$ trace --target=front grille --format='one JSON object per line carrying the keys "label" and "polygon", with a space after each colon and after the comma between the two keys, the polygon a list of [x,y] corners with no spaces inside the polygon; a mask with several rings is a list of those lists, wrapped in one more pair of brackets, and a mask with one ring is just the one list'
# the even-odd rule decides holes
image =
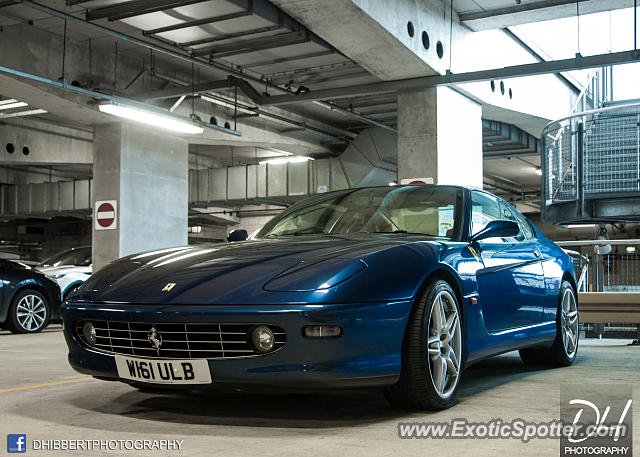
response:
{"label": "front grille", "polygon": [[[109,353],[156,358],[199,359],[197,358],[221,359],[256,356],[265,354],[255,350],[251,341],[251,333],[256,326],[265,325],[274,333],[275,343],[269,354],[283,347],[286,342],[286,334],[282,329],[274,325],[265,324],[229,323],[155,323],[100,321],[90,320],[96,331],[96,343],[92,346],[87,343],[83,335],[83,326],[88,321],[77,321],[74,327],[77,338],[87,347]],[[149,337],[155,327],[157,338],[163,340],[160,349],[155,349]]]}

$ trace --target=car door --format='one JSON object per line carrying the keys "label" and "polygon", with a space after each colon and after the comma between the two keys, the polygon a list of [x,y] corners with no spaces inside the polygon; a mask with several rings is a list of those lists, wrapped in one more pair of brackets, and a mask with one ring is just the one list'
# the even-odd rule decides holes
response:
{"label": "car door", "polygon": [[[526,237],[526,232],[520,226],[520,233],[514,238],[490,238],[478,242],[477,251],[485,267],[477,272],[479,299],[486,328],[490,333],[541,323],[543,301],[545,292],[543,272],[539,252],[534,242]],[[486,192],[472,191],[472,233],[478,232],[491,220],[512,220],[520,225],[509,205]]]}

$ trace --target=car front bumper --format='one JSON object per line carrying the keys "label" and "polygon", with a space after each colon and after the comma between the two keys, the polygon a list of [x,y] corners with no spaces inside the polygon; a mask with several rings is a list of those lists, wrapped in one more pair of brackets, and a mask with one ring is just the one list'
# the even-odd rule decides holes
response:
{"label": "car front bumper", "polygon": [[[92,350],[74,334],[75,323],[80,320],[97,320],[154,323],[261,323],[277,325],[286,332],[286,344],[274,353],[238,358],[223,358],[207,359],[213,383],[207,386],[256,386],[313,389],[318,388],[344,388],[392,384],[397,381],[401,368],[401,350],[404,333],[412,305],[411,301],[309,305],[305,304],[281,305],[210,305],[202,306],[182,305],[178,306],[68,303],[63,306],[64,333],[69,349],[69,362],[76,371],[105,379],[119,380],[113,354]],[[308,338],[304,336],[303,326],[320,324],[339,325],[343,328],[343,336],[331,338]]]}

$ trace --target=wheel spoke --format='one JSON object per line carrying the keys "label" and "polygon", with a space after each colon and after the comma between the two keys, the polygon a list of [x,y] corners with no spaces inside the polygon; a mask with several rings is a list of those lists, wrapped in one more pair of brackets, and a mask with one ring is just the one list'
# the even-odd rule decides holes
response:
{"label": "wheel spoke", "polygon": [[439,379],[439,386],[438,390],[442,393],[444,393],[445,385],[446,387],[447,371],[447,364],[445,359],[441,359],[441,375]]}
{"label": "wheel spoke", "polygon": [[440,296],[438,296],[433,306],[431,314],[433,327],[434,331],[439,333],[442,328],[443,324],[442,315],[442,304]]}
{"label": "wheel spoke", "polygon": [[453,333],[455,332],[455,328],[457,321],[458,316],[456,312],[453,312],[449,317],[446,322],[445,326],[451,337],[453,337]]}
{"label": "wheel spoke", "polygon": [[438,391],[442,392],[440,388],[439,389],[441,379],[443,374],[442,372],[443,370],[443,365],[441,360],[439,356],[436,360],[433,360],[433,369],[432,378],[434,385]]}
{"label": "wheel spoke", "polygon": [[577,323],[578,318],[577,314],[574,314],[574,316],[570,317],[569,321],[569,325],[573,328]]}
{"label": "wheel spoke", "polygon": [[[440,353],[439,345],[438,344],[440,340],[440,339],[439,335],[436,335],[429,337],[427,344],[428,353],[431,358],[438,357]],[[431,346],[436,345],[436,348]]]}
{"label": "wheel spoke", "polygon": [[440,317],[439,319],[440,323],[440,329],[444,328],[446,324],[446,313],[442,299],[442,297],[439,297],[438,304],[438,310]]}
{"label": "wheel spoke", "polygon": [[572,330],[568,329],[567,329],[566,333],[567,339],[566,344],[568,354],[572,354],[575,349],[574,335],[573,334]]}
{"label": "wheel spoke", "polygon": [[448,371],[450,372],[451,376],[458,376],[458,364],[457,357],[455,353],[452,348],[451,349],[450,347],[448,356],[446,360],[447,364]]}

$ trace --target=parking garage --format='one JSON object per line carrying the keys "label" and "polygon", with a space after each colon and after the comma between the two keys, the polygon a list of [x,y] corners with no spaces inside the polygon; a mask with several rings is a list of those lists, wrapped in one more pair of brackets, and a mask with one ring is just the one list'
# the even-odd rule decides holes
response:
{"label": "parking garage", "polygon": [[[632,455],[640,436],[631,424],[637,398],[640,322],[640,100],[636,5],[632,1],[470,0],[179,0],[0,0],[0,353],[5,369],[0,377],[0,418],[9,453],[120,455],[138,452],[149,455],[411,455],[434,452],[479,455]],[[554,422],[605,424],[609,421],[629,427],[614,437],[551,432]]]}

